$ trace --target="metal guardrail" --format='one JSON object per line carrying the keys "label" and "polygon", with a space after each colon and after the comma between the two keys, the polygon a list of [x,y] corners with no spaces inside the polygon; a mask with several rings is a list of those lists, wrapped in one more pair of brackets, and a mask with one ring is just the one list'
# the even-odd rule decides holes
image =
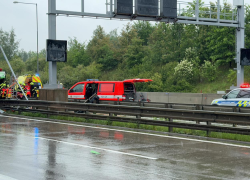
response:
{"label": "metal guardrail", "polygon": [[[247,108],[231,107],[209,106],[197,105],[165,104],[166,107],[131,106],[123,105],[99,104],[92,104],[69,102],[33,101],[0,100],[0,108],[5,109],[12,109],[20,112],[24,111],[29,112],[36,112],[51,115],[76,116],[91,119],[95,119],[115,121],[126,122],[131,122],[139,124],[143,124],[159,126],[168,126],[170,133],[173,129],[173,127],[180,128],[202,130],[207,131],[209,134],[211,131],[241,134],[250,134],[250,129],[246,128],[220,126],[216,123],[223,123],[235,125],[235,124],[242,125],[250,125],[250,109]],[[198,122],[196,124],[173,122],[173,119],[193,121]],[[161,120],[151,120],[152,117],[164,118]],[[206,125],[198,124],[201,122],[206,122]],[[85,113],[74,113],[80,111]],[[31,107],[33,108],[26,108]]]}
{"label": "metal guardrail", "polygon": [[[152,102],[142,102],[124,101],[100,101],[100,104],[116,105],[133,106],[147,107],[164,108],[182,109],[199,110],[220,111],[229,112],[239,112],[250,113],[250,108],[246,107],[238,107],[220,106],[209,105],[195,104],[189,104],[171,103]],[[80,103],[84,103],[84,100],[77,100],[69,99],[69,102]]]}

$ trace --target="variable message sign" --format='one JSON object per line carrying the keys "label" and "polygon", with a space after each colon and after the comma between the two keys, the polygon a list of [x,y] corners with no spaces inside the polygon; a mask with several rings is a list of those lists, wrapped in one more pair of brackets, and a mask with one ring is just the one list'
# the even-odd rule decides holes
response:
{"label": "variable message sign", "polygon": [[158,0],[135,0],[135,14],[141,16],[159,16],[159,5]]}
{"label": "variable message sign", "polygon": [[241,51],[240,60],[240,64],[244,66],[249,66],[250,64],[250,49],[243,49],[242,47]]}
{"label": "variable message sign", "polygon": [[173,18],[177,18],[177,0],[161,0],[161,15],[162,17]]}
{"label": "variable message sign", "polygon": [[62,62],[66,62],[67,60],[67,41],[61,40],[55,40],[47,39],[47,61]]}
{"label": "variable message sign", "polygon": [[119,15],[132,15],[133,13],[133,0],[115,0],[115,13]]}

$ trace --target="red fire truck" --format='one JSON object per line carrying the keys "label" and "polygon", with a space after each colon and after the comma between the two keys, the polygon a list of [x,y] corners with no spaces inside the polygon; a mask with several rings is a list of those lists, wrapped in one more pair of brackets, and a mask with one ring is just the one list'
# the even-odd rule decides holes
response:
{"label": "red fire truck", "polygon": [[134,101],[135,97],[136,91],[134,83],[143,82],[149,82],[153,80],[149,79],[130,79],[122,81],[101,81],[90,79],[88,80],[83,82],[79,82],[77,83],[69,89],[68,94],[68,98],[71,99],[85,100],[89,99],[92,95],[96,94],[99,98],[99,100],[114,101]]}

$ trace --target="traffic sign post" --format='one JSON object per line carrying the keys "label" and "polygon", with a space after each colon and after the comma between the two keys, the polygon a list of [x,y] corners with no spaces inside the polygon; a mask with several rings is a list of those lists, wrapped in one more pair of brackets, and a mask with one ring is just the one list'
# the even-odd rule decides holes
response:
{"label": "traffic sign post", "polygon": [[[56,7],[56,0],[48,0],[48,34],[48,38],[54,40],[56,40],[56,13],[55,15]],[[54,89],[52,88],[57,88],[57,65],[55,61],[49,61],[49,85],[45,86],[45,88],[49,88]]]}
{"label": "traffic sign post", "polygon": [[238,14],[237,19],[239,23],[237,28],[236,29],[237,37],[236,44],[237,48],[236,50],[237,66],[237,87],[240,87],[244,82],[244,66],[242,66],[240,61],[241,53],[241,49],[245,47],[245,22],[244,13],[245,7],[244,9],[244,4],[237,4],[238,10]]}

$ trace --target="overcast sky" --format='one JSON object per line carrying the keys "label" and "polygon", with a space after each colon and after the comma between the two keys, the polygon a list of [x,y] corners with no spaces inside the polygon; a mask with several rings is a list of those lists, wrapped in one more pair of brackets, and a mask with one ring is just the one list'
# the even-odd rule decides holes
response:
{"label": "overcast sky", "polygon": [[[10,31],[13,27],[17,36],[17,38],[20,42],[19,49],[23,49],[26,51],[36,51],[36,14],[35,5],[21,4],[13,4],[13,0],[0,0],[0,28],[5,31]],[[124,26],[130,21],[110,20],[99,19],[83,18],[73,17],[57,16],[57,40],[63,40],[75,37],[81,42],[87,42],[91,39],[93,32],[99,24],[101,25],[107,33],[117,28],[119,33]],[[48,0],[20,0],[20,2],[33,3],[37,3],[38,5],[39,36],[39,50],[44,49],[45,47],[46,40],[48,37],[48,17],[46,13],[48,12]],[[106,13],[106,5],[105,7],[106,0],[85,0],[85,11],[95,13]],[[81,11],[81,0],[57,0],[57,10],[62,10]],[[207,4],[211,1],[216,3],[216,0],[202,0]],[[245,4],[250,4],[250,0],[245,0]],[[192,0],[180,0],[187,2],[192,2]],[[233,0],[226,1],[233,4]]]}

